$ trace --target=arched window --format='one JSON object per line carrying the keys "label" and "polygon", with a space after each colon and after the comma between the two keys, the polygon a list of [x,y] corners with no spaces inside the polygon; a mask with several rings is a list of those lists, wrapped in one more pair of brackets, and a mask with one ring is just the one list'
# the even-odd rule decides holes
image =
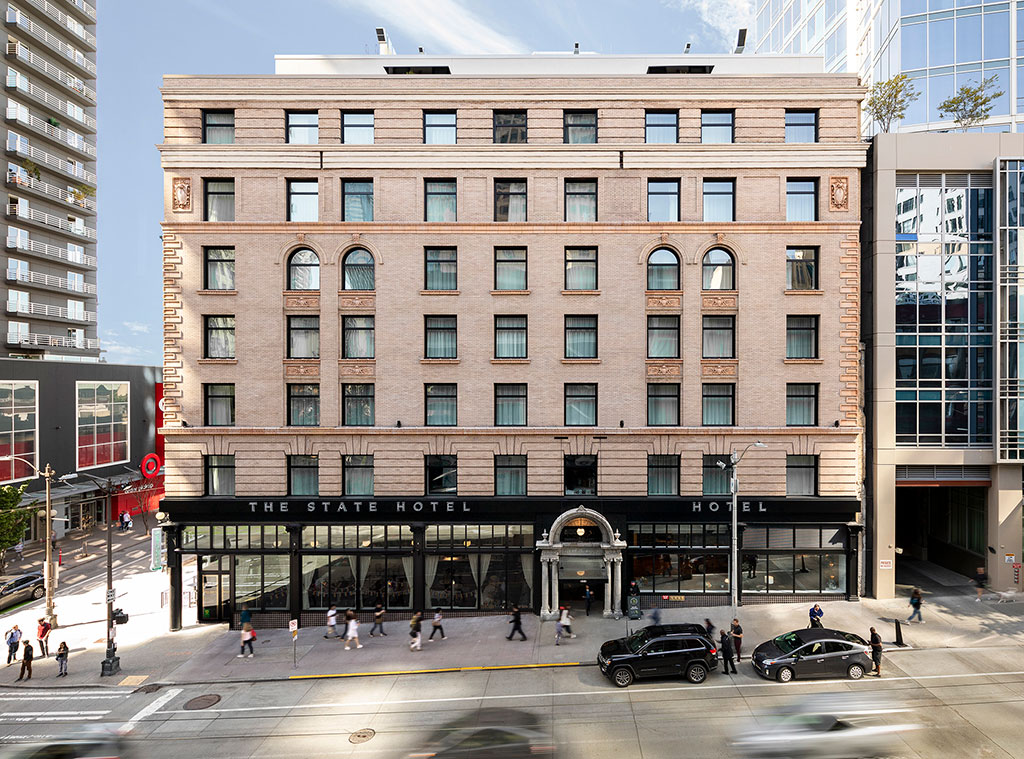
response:
{"label": "arched window", "polygon": [[355,249],[348,252],[343,258],[343,290],[375,290],[374,265],[373,257],[366,249]]}
{"label": "arched window", "polygon": [[302,248],[293,252],[288,260],[288,290],[320,290],[320,279],[319,258],[315,252],[307,248]]}
{"label": "arched window", "polygon": [[703,279],[703,290],[735,290],[735,265],[733,256],[725,250],[720,248],[714,248],[706,253],[702,261]]}
{"label": "arched window", "polygon": [[675,252],[666,248],[659,248],[650,254],[648,259],[647,278],[647,290],[679,290],[679,259]]}

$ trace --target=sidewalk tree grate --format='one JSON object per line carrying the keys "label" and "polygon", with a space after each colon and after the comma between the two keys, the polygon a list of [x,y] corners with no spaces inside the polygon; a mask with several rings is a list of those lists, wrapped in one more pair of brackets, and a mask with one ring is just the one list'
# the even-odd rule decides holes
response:
{"label": "sidewalk tree grate", "polygon": [[375,736],[375,730],[369,728],[366,728],[355,731],[349,735],[349,739],[350,743],[357,744],[361,744],[367,742]]}
{"label": "sidewalk tree grate", "polygon": [[220,702],[221,696],[217,694],[205,694],[194,698],[185,703],[184,710],[200,710],[209,708]]}

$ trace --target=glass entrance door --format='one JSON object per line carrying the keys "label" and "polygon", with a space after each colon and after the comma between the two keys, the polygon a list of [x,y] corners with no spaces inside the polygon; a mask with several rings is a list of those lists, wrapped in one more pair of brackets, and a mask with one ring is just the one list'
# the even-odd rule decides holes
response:
{"label": "glass entrance door", "polygon": [[216,555],[202,555],[200,559],[199,575],[200,597],[199,613],[201,622],[231,622],[231,603],[229,560],[224,557]]}

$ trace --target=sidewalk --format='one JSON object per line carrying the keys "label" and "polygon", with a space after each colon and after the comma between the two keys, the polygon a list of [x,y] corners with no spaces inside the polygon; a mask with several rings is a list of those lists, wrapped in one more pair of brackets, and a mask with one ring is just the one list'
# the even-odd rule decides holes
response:
{"label": "sidewalk", "polygon": [[[62,582],[64,578],[64,573],[95,561],[106,558],[106,530],[104,526],[95,528],[88,536],[77,530],[57,540],[57,552],[54,552],[54,561],[57,562],[59,552],[61,562]],[[115,567],[119,560],[138,558],[137,551],[149,552],[150,538],[142,524],[136,524],[132,530],[122,533],[114,526],[111,543]],[[27,545],[23,553],[23,559],[19,560],[13,549],[8,549],[5,576],[14,576],[34,571],[42,571],[45,560],[45,545],[41,540]]]}

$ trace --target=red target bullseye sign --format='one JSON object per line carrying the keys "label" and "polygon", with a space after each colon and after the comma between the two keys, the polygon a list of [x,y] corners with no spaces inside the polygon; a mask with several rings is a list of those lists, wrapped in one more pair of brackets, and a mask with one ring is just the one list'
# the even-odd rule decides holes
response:
{"label": "red target bullseye sign", "polygon": [[150,453],[143,458],[140,468],[143,476],[149,479],[156,477],[161,467],[160,457],[154,453]]}

